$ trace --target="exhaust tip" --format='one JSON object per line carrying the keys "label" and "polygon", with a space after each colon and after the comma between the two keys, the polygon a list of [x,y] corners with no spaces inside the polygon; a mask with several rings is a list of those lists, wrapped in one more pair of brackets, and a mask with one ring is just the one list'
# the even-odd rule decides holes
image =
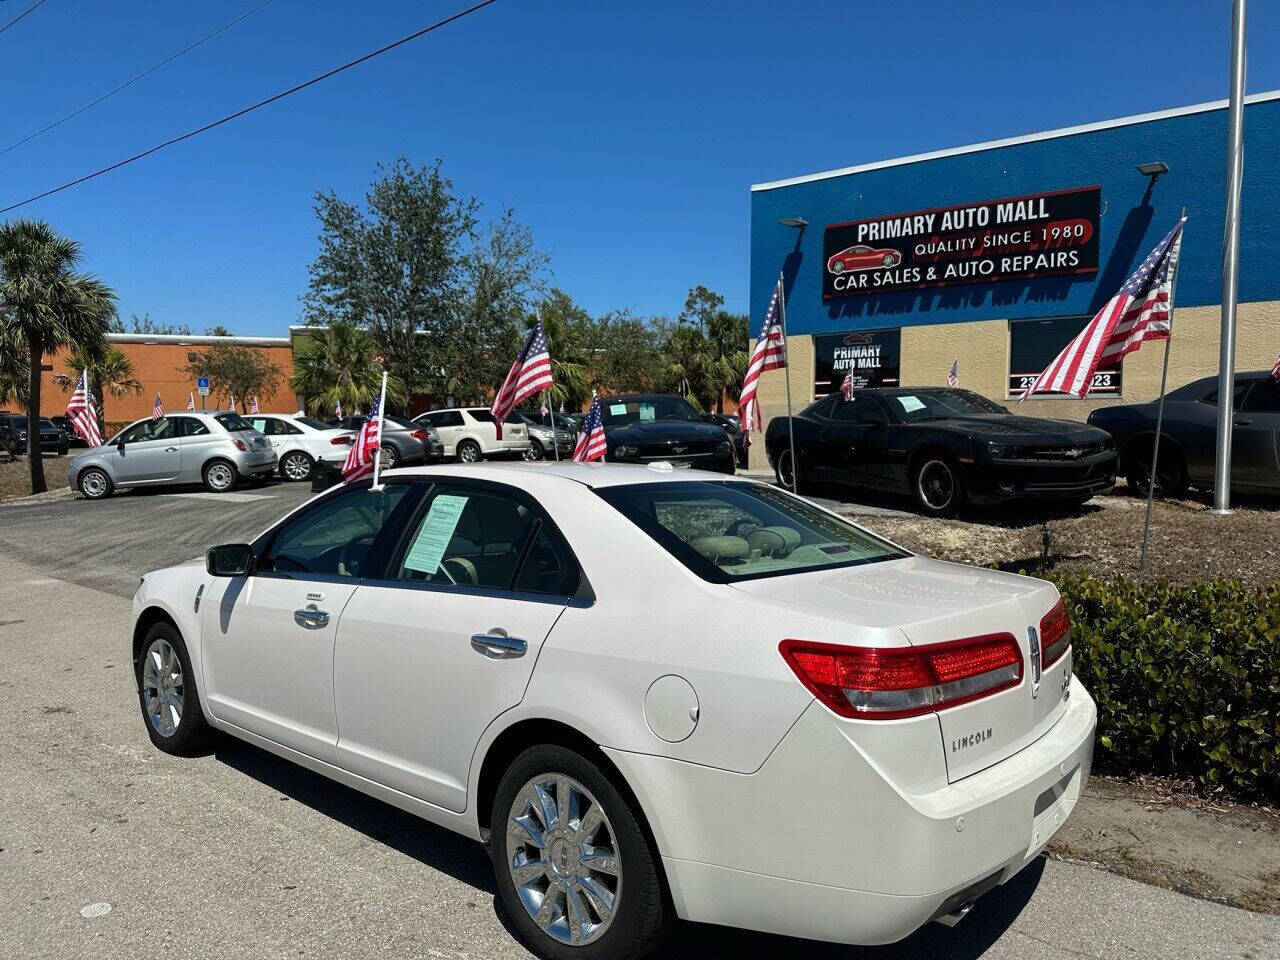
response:
{"label": "exhaust tip", "polygon": [[974,904],[972,901],[951,912],[942,915],[935,918],[935,922],[948,927],[954,927],[962,921],[970,912],[973,908]]}

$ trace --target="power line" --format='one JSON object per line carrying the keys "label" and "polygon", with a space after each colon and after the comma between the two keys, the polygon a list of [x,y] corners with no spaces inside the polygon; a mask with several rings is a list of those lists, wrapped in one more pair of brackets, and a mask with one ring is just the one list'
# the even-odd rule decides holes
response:
{"label": "power line", "polygon": [[73,118],[87,111],[188,52],[229,29],[267,5],[271,0],[264,1],[211,33],[196,41],[75,111],[21,139],[0,151],[1,156]]}
{"label": "power line", "polygon": [[44,198],[76,186],[156,153],[163,149],[194,137],[296,93],[461,19],[496,2],[496,0],[482,0],[473,5],[373,51],[249,106],[176,137],[170,139],[139,153],[66,183],[0,209],[0,214],[4,214]]}
{"label": "power line", "polygon": [[38,0],[34,4],[25,10],[20,14],[0,27],[0,34],[6,31],[43,4],[46,0]]}

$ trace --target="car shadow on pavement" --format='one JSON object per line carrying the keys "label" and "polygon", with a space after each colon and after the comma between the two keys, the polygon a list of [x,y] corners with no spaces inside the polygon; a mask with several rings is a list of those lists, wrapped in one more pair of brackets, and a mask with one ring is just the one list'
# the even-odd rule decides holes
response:
{"label": "car shadow on pavement", "polygon": [[[498,922],[516,939],[516,934],[498,895],[486,850],[477,843],[237,739],[221,735],[211,753],[220,762],[303,805],[409,857],[489,895]],[[888,960],[969,960],[982,956],[1017,918],[1037,888],[1046,862],[1042,856],[1009,882],[985,895],[955,929],[930,924],[898,944],[876,947],[843,946],[696,923],[679,922],[659,953],[663,960],[730,960],[804,957],[808,960],[859,960],[872,957]]]}

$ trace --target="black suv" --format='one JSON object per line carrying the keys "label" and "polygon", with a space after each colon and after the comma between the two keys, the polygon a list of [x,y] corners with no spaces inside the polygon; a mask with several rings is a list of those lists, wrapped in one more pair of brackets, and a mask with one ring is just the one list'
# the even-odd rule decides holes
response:
{"label": "black suv", "polygon": [[[27,451],[28,418],[21,414],[0,414],[0,444],[14,456],[22,455]],[[56,426],[48,418],[40,418],[39,423],[41,451],[45,453],[53,453],[58,456],[65,456],[68,452],[70,441],[68,434]]]}

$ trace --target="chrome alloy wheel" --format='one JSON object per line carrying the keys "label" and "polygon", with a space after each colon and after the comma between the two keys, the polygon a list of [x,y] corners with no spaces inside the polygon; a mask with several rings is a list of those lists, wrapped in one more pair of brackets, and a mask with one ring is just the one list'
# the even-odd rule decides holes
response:
{"label": "chrome alloy wheel", "polygon": [[185,692],[183,672],[181,662],[174,647],[162,636],[153,641],[146,652],[142,675],[143,698],[148,720],[161,737],[171,737],[176,733],[181,723]]}
{"label": "chrome alloy wheel", "polygon": [[284,475],[291,481],[300,481],[308,479],[311,473],[311,462],[305,454],[298,452],[290,452],[284,459],[281,464]]}
{"label": "chrome alloy wheel", "polygon": [[919,470],[918,485],[921,498],[933,510],[944,510],[950,506],[955,494],[955,478],[950,465],[938,460],[930,460]]}
{"label": "chrome alloy wheel", "polygon": [[515,796],[507,823],[509,873],[520,901],[538,926],[557,941],[577,947],[597,940],[608,928],[618,909],[622,892],[622,873],[617,840],[603,808],[581,784],[562,774],[546,774],[529,781]]}
{"label": "chrome alloy wheel", "polygon": [[206,479],[208,486],[213,490],[219,492],[227,490],[233,486],[235,477],[232,468],[227,464],[220,462],[216,462],[206,469]]}

